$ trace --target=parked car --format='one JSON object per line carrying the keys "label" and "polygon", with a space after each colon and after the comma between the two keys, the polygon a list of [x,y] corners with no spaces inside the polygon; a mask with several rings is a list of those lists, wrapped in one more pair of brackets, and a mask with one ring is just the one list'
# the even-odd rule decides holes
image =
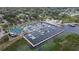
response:
{"label": "parked car", "polygon": [[75,24],[69,24],[69,26],[74,27],[77,25]]}
{"label": "parked car", "polygon": [[9,33],[9,36],[13,37],[17,37],[17,35],[13,33]]}

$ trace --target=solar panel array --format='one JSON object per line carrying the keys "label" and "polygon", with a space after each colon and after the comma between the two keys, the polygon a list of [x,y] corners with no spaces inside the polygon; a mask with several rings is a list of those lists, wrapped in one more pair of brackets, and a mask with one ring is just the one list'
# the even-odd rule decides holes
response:
{"label": "solar panel array", "polygon": [[33,46],[34,46],[38,45],[44,41],[45,41],[54,36],[60,32],[62,32],[64,30],[62,29],[61,28],[51,24],[43,22],[38,22],[40,23],[36,23],[25,26],[28,27],[25,29],[31,32],[31,33],[24,35],[24,38],[29,41],[32,45]]}

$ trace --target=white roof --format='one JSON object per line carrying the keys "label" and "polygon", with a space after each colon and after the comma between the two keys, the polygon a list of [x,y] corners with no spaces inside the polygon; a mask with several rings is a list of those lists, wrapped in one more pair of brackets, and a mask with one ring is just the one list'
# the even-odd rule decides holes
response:
{"label": "white roof", "polygon": [[52,24],[55,24],[53,25],[57,24],[61,24],[62,22],[62,20],[57,20],[51,19],[53,20],[46,20],[45,22]]}

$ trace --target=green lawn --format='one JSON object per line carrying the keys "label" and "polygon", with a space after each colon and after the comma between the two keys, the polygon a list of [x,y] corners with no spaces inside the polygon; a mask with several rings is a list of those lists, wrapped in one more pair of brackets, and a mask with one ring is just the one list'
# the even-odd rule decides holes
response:
{"label": "green lawn", "polygon": [[61,37],[55,39],[54,41],[47,44],[44,44],[43,46],[44,50],[51,51],[70,51],[79,50],[79,35],[75,34],[67,34],[69,35],[65,35]]}

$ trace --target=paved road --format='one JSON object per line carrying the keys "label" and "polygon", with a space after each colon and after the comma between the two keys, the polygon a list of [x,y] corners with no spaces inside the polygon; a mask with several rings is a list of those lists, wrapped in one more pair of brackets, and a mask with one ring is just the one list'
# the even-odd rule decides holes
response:
{"label": "paved road", "polygon": [[64,28],[65,31],[64,32],[70,33],[74,33],[79,34],[79,26],[72,27],[67,25],[65,25]]}

